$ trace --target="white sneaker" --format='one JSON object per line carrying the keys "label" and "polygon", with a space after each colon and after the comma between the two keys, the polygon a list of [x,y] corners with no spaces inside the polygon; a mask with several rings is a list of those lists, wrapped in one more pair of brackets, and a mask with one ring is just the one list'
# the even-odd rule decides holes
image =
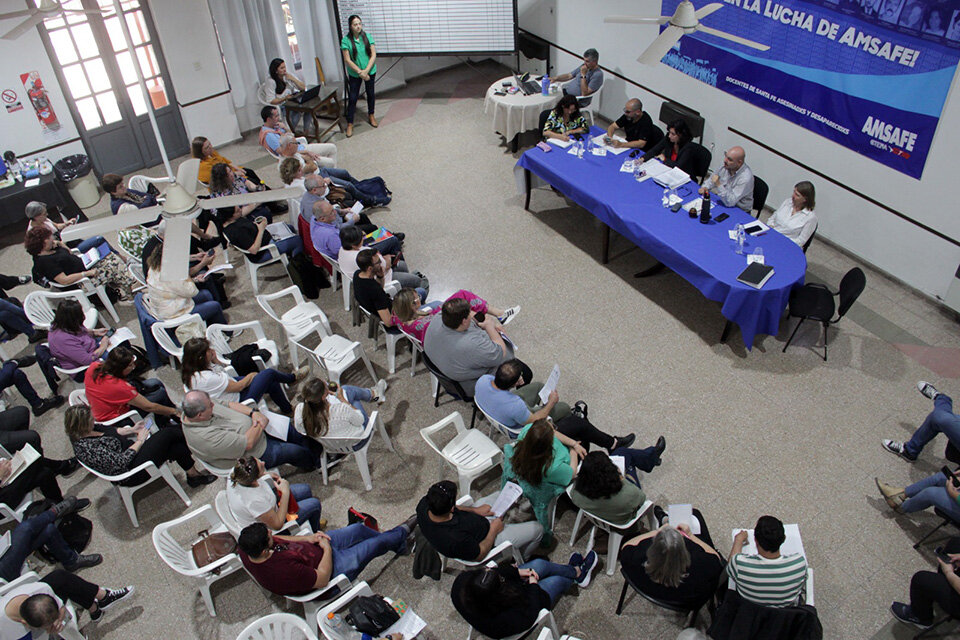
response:
{"label": "white sneaker", "polygon": [[521,308],[518,304],[517,306],[511,307],[506,310],[503,315],[498,319],[502,325],[506,325],[510,322],[519,314]]}
{"label": "white sneaker", "polygon": [[920,393],[926,397],[932,400],[939,394],[939,391],[930,383],[922,380],[917,382],[917,388]]}
{"label": "white sneaker", "polygon": [[388,387],[388,382],[384,379],[380,379],[374,388],[376,395],[375,401],[379,404],[385,403],[385,392]]}

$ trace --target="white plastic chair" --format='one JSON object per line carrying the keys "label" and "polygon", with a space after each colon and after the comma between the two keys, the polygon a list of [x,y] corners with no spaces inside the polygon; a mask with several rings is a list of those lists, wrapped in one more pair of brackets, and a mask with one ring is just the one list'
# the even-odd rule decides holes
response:
{"label": "white plastic chair", "polygon": [[[544,627],[539,635],[536,640],[558,640],[557,636],[553,634],[553,630],[548,627]],[[572,638],[569,636],[563,636],[566,638]]]}
{"label": "white plastic chair", "polygon": [[174,365],[178,369],[177,361],[182,360],[183,356],[183,346],[176,343],[168,330],[174,330],[181,325],[196,322],[203,325],[203,321],[200,314],[188,314],[169,320],[159,320],[150,326],[152,335],[160,347],[162,349],[175,359]]}
{"label": "white plastic chair", "polygon": [[137,281],[138,285],[133,291],[136,292],[147,288],[148,286],[145,275],[143,271],[142,264],[136,260],[131,260],[128,264],[127,268],[128,272],[133,279]]}
{"label": "white plastic chair", "polygon": [[195,195],[198,190],[198,174],[201,161],[196,158],[189,158],[181,163],[178,168],[176,178],[177,183],[189,193]]}
{"label": "white plastic chair", "polygon": [[256,344],[259,348],[270,352],[270,359],[265,361],[258,355],[252,358],[260,371],[272,366],[277,366],[280,362],[279,354],[277,345],[274,341],[267,339],[262,324],[257,320],[252,320],[241,323],[233,324],[212,324],[207,327],[206,337],[222,362],[229,365],[228,355],[239,347],[230,345],[224,332],[240,331],[249,329],[253,331],[256,338]]}
{"label": "white plastic chair", "polygon": [[580,111],[584,113],[584,115],[589,115],[590,125],[593,126],[595,119],[595,112],[599,112],[599,100],[601,92],[605,83],[605,81],[597,90],[588,96],[584,96],[591,99],[589,104],[580,107]]}
{"label": "white plastic chair", "polygon": [[343,373],[356,363],[363,362],[374,383],[379,382],[375,372],[363,348],[359,342],[350,340],[340,335],[330,335],[322,340],[320,344],[312,350],[298,342],[295,345],[307,351],[312,364],[316,364],[327,379],[339,383]]}
{"label": "white plastic chair", "polygon": [[83,385],[82,376],[80,383],[73,377],[80,374],[84,374],[90,365],[86,365],[70,369],[64,368],[57,364],[53,364],[53,369],[58,375],[62,377],[62,381],[70,385],[74,388],[77,388]]}
{"label": "white plastic chair", "polygon": [[[131,410],[115,418],[104,421],[98,421],[98,423],[110,426],[124,421],[129,419],[135,422],[145,418],[137,410]],[[71,391],[68,397],[68,402],[69,406],[74,406],[81,405],[90,406],[87,398],[85,394],[85,386]]]}
{"label": "white plastic chair", "polygon": [[23,309],[29,321],[38,328],[49,329],[54,319],[55,311],[61,300],[68,299],[74,299],[80,302],[84,315],[83,325],[88,329],[93,329],[96,325],[99,318],[99,314],[83,291],[76,289],[56,292],[46,291],[32,291],[24,298]]}
{"label": "white plastic chair", "polygon": [[[519,566],[524,562],[520,553],[509,540],[493,546],[489,552],[481,559],[477,561],[470,561],[457,558],[451,558],[437,552],[441,560],[441,571],[445,571],[450,560],[461,564],[470,568],[483,566],[500,558],[511,558]],[[457,500],[456,507],[467,507],[472,506],[474,501],[470,495],[465,495]]]}
{"label": "white plastic chair", "polygon": [[[594,547],[596,531],[600,529],[607,532],[609,536],[606,564],[606,575],[614,575],[620,547],[625,533],[646,514],[649,520],[648,524],[650,531],[656,527],[651,508],[654,503],[648,499],[639,506],[635,514],[628,523],[620,524],[613,524],[581,508],[579,509],[574,525],[570,540],[570,547],[574,546],[580,527],[582,519],[585,517],[592,525],[586,550],[588,554]],[[572,495],[573,484],[566,489],[568,497]]]}
{"label": "white plastic chair", "polygon": [[[240,252],[244,259],[251,281],[254,295],[258,295],[259,291],[259,285],[257,275],[259,268],[280,262],[282,264],[287,275],[288,260],[287,256],[279,251],[275,244],[272,243],[261,247],[257,254],[253,254],[243,249],[236,247]],[[270,256],[256,263],[252,258],[263,251],[267,251]]]}
{"label": "white plastic chair", "polygon": [[[315,331],[321,340],[333,334],[332,329],[326,316],[315,303],[306,301],[298,287],[292,285],[275,293],[256,295],[258,303],[268,316],[280,324],[283,329],[288,341],[289,354],[294,367],[299,367],[299,355],[297,351],[297,344]],[[275,309],[273,305],[287,297],[292,298],[293,306],[286,311],[281,313]]]}
{"label": "white plastic chair", "polygon": [[295,229],[299,229],[299,222],[298,220],[300,212],[300,198],[290,198],[287,200],[288,206],[288,223]]}
{"label": "white plastic chair", "polygon": [[[11,522],[22,522],[26,510],[35,499],[35,495],[36,491],[30,491],[23,499],[19,505],[13,506],[0,502],[0,525],[4,525]],[[0,457],[8,459],[12,459],[13,455],[2,446],[0,446]]]}
{"label": "white plastic chair", "polygon": [[[119,317],[115,308],[104,286],[95,284],[90,278],[85,277],[73,284],[69,285],[62,285],[51,280],[49,283],[52,290],[60,292],[81,290],[88,299],[92,295],[97,296],[101,303],[111,316],[115,323],[119,323]],[[103,326],[107,326],[105,322]]]}
{"label": "white plastic chair", "polygon": [[394,374],[396,369],[396,346],[402,340],[407,339],[411,344],[411,376],[416,365],[417,356],[416,341],[397,327],[389,328],[383,325],[382,320],[378,314],[373,314],[358,304],[357,307],[359,311],[373,327],[370,331],[376,348],[378,344],[379,334],[384,334],[387,353],[388,370],[390,374]]}
{"label": "white plastic chair", "polygon": [[[64,627],[60,632],[60,637],[66,640],[86,640],[84,635],[79,631],[77,614],[73,606],[70,602],[63,602],[68,612],[68,618]],[[11,582],[0,585],[0,597],[2,597],[19,587],[39,582],[39,576],[34,571],[28,571]]]}
{"label": "white plastic chair", "polygon": [[385,427],[380,417],[379,411],[375,411],[370,414],[366,425],[363,431],[359,436],[349,437],[319,437],[315,439],[323,446],[321,467],[324,486],[328,483],[328,456],[338,454],[354,456],[366,490],[370,491],[373,487],[370,475],[367,454],[372,438],[374,428],[376,427],[388,449],[396,453]]}
{"label": "white plastic chair", "polygon": [[197,567],[192,554],[192,545],[183,546],[171,535],[171,530],[195,519],[202,519],[206,521],[204,529],[210,533],[225,532],[226,528],[217,516],[212,506],[207,504],[174,520],[159,524],[153,529],[152,536],[154,546],[161,559],[176,572],[182,575],[202,581],[199,590],[210,616],[215,618],[216,612],[210,589],[212,584],[242,568],[242,563],[236,553],[229,554],[203,567]]}
{"label": "white plastic chair", "polygon": [[[459,483],[459,494],[469,495],[472,481],[502,463],[503,455],[501,449],[487,436],[477,429],[466,429],[462,416],[456,411],[436,423],[420,430],[420,434],[430,447],[457,471]],[[438,433],[451,426],[456,430],[456,435],[442,448],[437,439]],[[443,478],[443,468],[441,464],[439,478]]]}
{"label": "white plastic chair", "polygon": [[492,438],[494,429],[506,436],[511,440],[516,440],[522,428],[512,428],[507,426],[493,418],[481,405],[476,397],[474,397],[474,402],[482,414],[490,425],[489,433]]}
{"label": "white plastic chair", "polygon": [[318,255],[330,266],[333,279],[332,285],[335,291],[339,280],[342,290],[343,302],[345,311],[350,311],[352,300],[352,277],[343,273],[338,261],[326,255],[322,252],[318,251]]}
{"label": "white plastic chair", "polygon": [[[226,490],[220,490],[215,497],[214,505],[218,516],[231,534],[236,538],[238,538],[243,528],[238,521],[230,506]],[[308,522],[301,526],[295,521],[287,521],[281,528],[273,533],[283,533],[287,535],[310,535],[312,531]]]}
{"label": "white plastic chair", "polygon": [[[555,637],[560,635],[557,627],[556,622],[551,612],[547,609],[541,609],[538,614],[537,618],[533,625],[528,629],[520,633],[504,637],[503,640],[519,640],[524,637],[532,631],[538,628],[544,627],[548,628]],[[482,635],[471,626],[468,635],[467,640],[472,640],[474,633],[478,635]]]}
{"label": "white plastic chair", "polygon": [[256,620],[249,625],[237,636],[237,640],[292,640],[302,635],[306,640],[317,640],[317,635],[304,620],[295,615],[284,613],[273,613]]}

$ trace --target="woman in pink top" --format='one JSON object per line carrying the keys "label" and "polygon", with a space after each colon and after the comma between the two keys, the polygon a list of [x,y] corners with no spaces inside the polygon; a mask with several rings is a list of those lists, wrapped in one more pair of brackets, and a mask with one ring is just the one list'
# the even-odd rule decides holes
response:
{"label": "woman in pink top", "polygon": [[[415,338],[422,343],[427,327],[432,319],[441,309],[441,303],[432,303],[422,306],[418,295],[414,289],[403,289],[393,298],[392,309],[392,325],[398,327],[405,333]],[[507,324],[520,310],[520,306],[512,307],[504,311],[491,306],[483,299],[468,290],[460,290],[451,295],[448,299],[461,298],[469,302],[471,309],[474,313],[490,313],[497,316],[502,324]]]}

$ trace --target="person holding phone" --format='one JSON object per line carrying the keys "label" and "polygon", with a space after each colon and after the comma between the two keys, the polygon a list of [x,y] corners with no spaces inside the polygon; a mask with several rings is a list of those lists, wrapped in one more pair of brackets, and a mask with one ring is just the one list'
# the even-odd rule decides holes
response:
{"label": "person holding phone", "polygon": [[960,504],[958,500],[960,496],[960,479],[955,471],[951,472],[945,465],[940,471],[906,487],[897,487],[881,481],[875,477],[876,485],[887,503],[894,511],[903,514],[913,513],[932,507],[937,507],[946,513],[955,521],[960,521]]}
{"label": "person holding phone", "polygon": [[[96,424],[90,408],[85,405],[75,405],[66,410],[64,426],[78,460],[95,471],[107,475],[120,475],[149,460],[158,466],[168,461],[176,462],[186,473],[188,486],[199,487],[216,481],[216,476],[206,473],[198,467],[186,443],[182,429],[178,427],[168,427],[151,434],[149,425],[143,419],[131,426],[123,426]],[[146,472],[141,472],[122,482],[123,486],[136,486],[146,480]]]}
{"label": "person holding phone", "polygon": [[951,617],[960,619],[960,576],[956,572],[960,564],[960,536],[953,536],[943,547],[936,550],[937,562],[937,571],[918,571],[911,578],[909,592],[910,600],[909,604],[896,601],[891,604],[891,612],[899,621],[922,628],[932,627],[934,620],[933,603],[937,604]]}
{"label": "person holding phone", "polygon": [[252,455],[238,458],[227,484],[226,494],[230,509],[241,528],[260,521],[273,531],[278,531],[290,520],[295,520],[299,525],[308,522],[314,532],[322,530],[327,522],[320,518],[322,507],[320,500],[313,496],[309,485],[298,483],[292,484],[275,472],[267,472],[264,462]]}

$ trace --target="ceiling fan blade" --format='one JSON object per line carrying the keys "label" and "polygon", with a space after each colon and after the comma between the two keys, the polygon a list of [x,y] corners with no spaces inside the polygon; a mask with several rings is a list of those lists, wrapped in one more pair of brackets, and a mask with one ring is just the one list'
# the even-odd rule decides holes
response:
{"label": "ceiling fan blade", "polygon": [[0,14],[0,20],[6,20],[24,16],[28,16],[36,13],[36,9],[23,9],[25,10],[16,11]]}
{"label": "ceiling fan blade", "polygon": [[640,63],[653,65],[659,62],[664,56],[671,49],[684,33],[683,29],[671,25],[664,30],[648,47],[641,55],[638,59]]}
{"label": "ceiling fan blade", "polygon": [[163,250],[161,266],[161,279],[165,281],[182,281],[189,277],[190,234],[192,225],[192,219],[184,217],[174,217],[166,220],[164,235]]}
{"label": "ceiling fan blade", "polygon": [[13,40],[18,38],[33,28],[44,20],[45,16],[38,13],[25,20],[2,36],[2,39]]}
{"label": "ceiling fan blade", "polygon": [[197,203],[202,209],[207,209],[226,208],[236,206],[241,206],[249,204],[270,202],[282,200],[290,198],[299,198],[303,193],[302,189],[296,188],[284,188],[237,195],[224,196],[216,198],[198,200]]}
{"label": "ceiling fan blade", "polygon": [[637,24],[666,24],[672,16],[649,17],[627,16],[609,16],[604,18],[604,23]]}
{"label": "ceiling fan blade", "polygon": [[723,7],[723,3],[711,3],[700,8],[695,11],[695,15],[698,20],[701,20],[705,17],[713,13]]}
{"label": "ceiling fan blade", "polygon": [[155,220],[162,212],[161,206],[154,206],[128,213],[100,218],[84,223],[69,226],[63,229],[60,234],[63,241],[70,241],[76,239],[84,239],[125,228],[135,226]]}
{"label": "ceiling fan blade", "polygon": [[697,30],[722,38],[735,42],[742,45],[762,51],[766,51],[770,49],[770,46],[758,43],[738,36],[701,25],[698,25]]}

